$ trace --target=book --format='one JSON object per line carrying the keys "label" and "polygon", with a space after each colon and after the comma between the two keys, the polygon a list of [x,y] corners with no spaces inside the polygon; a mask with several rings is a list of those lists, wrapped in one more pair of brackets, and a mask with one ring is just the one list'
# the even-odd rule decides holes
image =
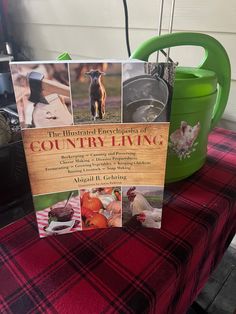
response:
{"label": "book", "polygon": [[174,80],[175,66],[171,63],[158,63],[135,61],[106,61],[13,62],[10,64],[29,177],[40,237],[94,229],[130,226],[161,228],[162,207],[172,92]]}

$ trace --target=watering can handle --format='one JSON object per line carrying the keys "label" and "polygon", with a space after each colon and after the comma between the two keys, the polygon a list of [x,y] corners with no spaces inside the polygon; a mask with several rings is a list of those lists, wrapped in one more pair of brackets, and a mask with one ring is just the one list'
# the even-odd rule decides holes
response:
{"label": "watering can handle", "polygon": [[230,87],[231,70],[230,66],[230,62],[227,54],[224,48],[217,40],[210,36],[205,34],[197,33],[191,33],[175,33],[153,37],[146,41],[133,52],[131,56],[132,59],[140,59],[144,61],[148,61],[149,56],[153,53],[162,49],[178,46],[192,45],[193,46],[202,46],[205,50],[205,54],[204,58],[202,62],[198,67],[200,69],[210,70],[216,73],[218,84],[218,92],[215,106],[214,107],[211,125],[211,129],[214,127],[221,117],[223,113],[227,103]]}

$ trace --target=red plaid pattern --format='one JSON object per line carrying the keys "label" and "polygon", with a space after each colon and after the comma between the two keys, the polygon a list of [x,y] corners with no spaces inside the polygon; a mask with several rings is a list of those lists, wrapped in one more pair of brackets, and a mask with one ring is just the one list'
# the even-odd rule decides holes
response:
{"label": "red plaid pattern", "polygon": [[0,230],[1,251],[0,264],[0,289],[1,313],[70,313],[135,313],[184,314],[202,288],[210,274],[220,260],[236,231],[236,207],[235,203],[236,187],[236,153],[235,146],[236,134],[222,129],[215,129],[210,136],[207,162],[202,169],[186,180],[170,185],[166,188],[162,227],[161,229],[130,228],[116,228],[79,232],[40,239],[34,215],[30,215]]}

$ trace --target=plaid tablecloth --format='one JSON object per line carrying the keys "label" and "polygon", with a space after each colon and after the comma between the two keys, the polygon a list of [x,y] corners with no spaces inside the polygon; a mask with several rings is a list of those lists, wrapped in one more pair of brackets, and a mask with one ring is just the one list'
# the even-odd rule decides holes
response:
{"label": "plaid tablecloth", "polygon": [[30,215],[5,228],[0,231],[1,251],[0,264],[0,313],[35,313],[80,313],[84,314],[105,313],[157,313],[184,314],[194,300],[225,251],[235,233],[236,227],[236,207],[235,203],[236,187],[236,134],[222,129],[215,129],[210,136],[207,162],[202,169],[188,179],[166,187],[162,229],[122,229],[118,228],[89,231],[39,239],[34,215]]}

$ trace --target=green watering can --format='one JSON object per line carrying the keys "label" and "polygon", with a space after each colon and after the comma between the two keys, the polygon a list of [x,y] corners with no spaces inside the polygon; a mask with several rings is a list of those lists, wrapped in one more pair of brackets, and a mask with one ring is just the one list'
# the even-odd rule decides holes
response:
{"label": "green watering can", "polygon": [[183,46],[187,45],[196,46],[202,46],[205,50],[205,56],[203,62],[197,68],[185,67],[177,67],[172,102],[170,122],[169,143],[166,170],[166,183],[178,181],[183,179],[189,176],[201,168],[206,160],[208,136],[209,133],[219,120],[223,113],[227,103],[230,87],[231,72],[229,58],[223,46],[214,38],[205,34],[197,33],[173,33],[154,37],[144,42],[131,56],[132,59],[139,59],[144,61],[148,61],[149,56],[153,53],[162,49],[178,46]]}

